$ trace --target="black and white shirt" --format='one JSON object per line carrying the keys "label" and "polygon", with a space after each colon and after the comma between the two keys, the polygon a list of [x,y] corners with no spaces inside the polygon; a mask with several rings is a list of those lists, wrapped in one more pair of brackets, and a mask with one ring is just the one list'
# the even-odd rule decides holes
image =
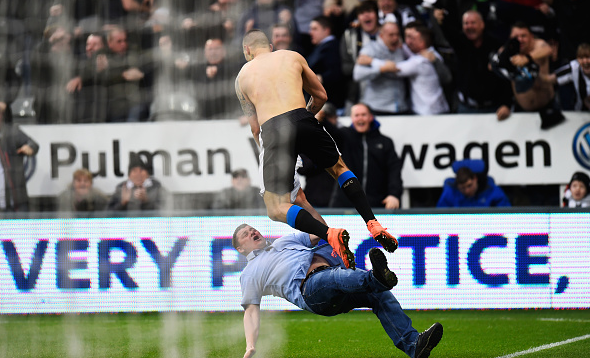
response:
{"label": "black and white shirt", "polygon": [[590,77],[584,74],[577,60],[572,60],[570,63],[558,68],[555,73],[558,85],[564,85],[569,83],[573,83],[576,91],[576,98],[575,111],[589,111],[590,95]]}

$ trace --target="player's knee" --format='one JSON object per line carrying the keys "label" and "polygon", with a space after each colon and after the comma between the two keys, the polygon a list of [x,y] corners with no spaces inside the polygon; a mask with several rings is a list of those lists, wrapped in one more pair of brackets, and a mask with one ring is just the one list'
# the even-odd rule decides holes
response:
{"label": "player's knee", "polygon": [[276,221],[281,221],[281,214],[279,209],[278,211],[278,207],[267,207],[267,215],[271,220]]}
{"label": "player's knee", "polygon": [[338,161],[331,167],[326,169],[331,176],[336,179],[343,173],[349,170],[345,163],[344,162],[341,157],[340,157]]}

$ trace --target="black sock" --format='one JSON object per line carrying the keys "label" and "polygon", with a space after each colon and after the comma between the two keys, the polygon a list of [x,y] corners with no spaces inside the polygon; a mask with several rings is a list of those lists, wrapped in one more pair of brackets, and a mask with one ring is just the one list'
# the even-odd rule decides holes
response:
{"label": "black sock", "polygon": [[287,214],[287,223],[292,227],[298,230],[312,234],[316,235],[322,239],[327,240],[327,235],[328,227],[316,219],[308,212],[297,205],[292,205]]}
{"label": "black sock", "polygon": [[359,213],[366,223],[371,220],[374,220],[375,218],[365,193],[362,188],[360,183],[357,177],[352,173],[352,172],[348,171],[342,174],[341,174],[338,180],[341,188],[347,197],[353,204],[358,213]]}

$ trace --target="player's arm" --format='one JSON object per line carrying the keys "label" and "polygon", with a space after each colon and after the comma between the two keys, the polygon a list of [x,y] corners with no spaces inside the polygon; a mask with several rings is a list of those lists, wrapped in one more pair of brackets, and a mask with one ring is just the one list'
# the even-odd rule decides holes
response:
{"label": "player's arm", "polygon": [[539,60],[544,59],[550,56],[552,56],[551,55],[553,51],[550,45],[546,42],[542,40],[537,40],[535,44],[534,48],[529,54],[532,59],[536,61]]}
{"label": "player's arm", "polygon": [[252,134],[258,146],[260,146],[259,139],[260,129],[260,125],[257,120],[256,116],[251,116],[247,118],[250,125]]}
{"label": "player's arm", "polygon": [[241,88],[239,82],[240,74],[237,75],[235,82],[235,88],[236,94],[241,105],[243,111],[246,117],[248,117],[248,123],[252,123],[253,119],[257,123],[257,116],[256,109],[252,102],[246,97]]}
{"label": "player's arm", "polygon": [[248,358],[254,356],[255,352],[255,346],[258,338],[260,322],[260,305],[256,304],[251,304],[246,306],[244,313],[244,325],[245,335],[247,346],[244,358]]}
{"label": "player's arm", "polygon": [[314,72],[311,69],[304,58],[299,54],[299,60],[303,68],[302,73],[303,85],[303,89],[310,95],[310,99],[307,105],[306,109],[314,115],[318,113],[328,99],[326,91]]}
{"label": "player's arm", "polygon": [[539,79],[545,83],[550,84],[556,84],[558,83],[556,74],[555,73],[549,74],[545,74],[539,73]]}

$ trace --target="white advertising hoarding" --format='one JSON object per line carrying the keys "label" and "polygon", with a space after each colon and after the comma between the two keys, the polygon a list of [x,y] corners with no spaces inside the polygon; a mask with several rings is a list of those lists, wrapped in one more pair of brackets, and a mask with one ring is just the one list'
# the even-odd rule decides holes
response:
{"label": "white advertising hoarding", "polygon": [[[155,177],[171,192],[182,193],[218,191],[230,185],[232,169],[246,168],[252,178],[253,184],[259,186],[257,150],[248,127],[240,126],[238,120],[218,120],[212,121],[30,126],[23,126],[23,130],[41,145],[35,161],[29,168],[30,179],[27,187],[31,196],[57,195],[71,182],[73,171],[84,166],[96,174],[95,185],[106,193],[112,193],[117,184],[126,179],[130,152],[148,154],[152,159]],[[440,187],[446,178],[453,175],[450,165],[453,161],[468,158],[484,158],[489,164],[489,173],[499,185],[566,184],[574,171],[590,169],[590,115],[585,113],[566,112],[567,121],[548,131],[541,131],[539,114],[533,113],[515,113],[507,120],[499,122],[494,115],[454,115],[378,117],[382,133],[393,139],[397,153],[403,160],[402,176],[405,188]],[[340,118],[343,124],[348,125],[351,118]]]}
{"label": "white advertising hoarding", "polygon": [[[239,275],[246,261],[231,246],[231,237],[236,226],[244,222],[256,227],[268,238],[276,238],[293,230],[285,224],[273,222],[265,217],[124,218],[0,220],[0,314],[23,313],[180,311],[217,311],[240,310]],[[398,275],[399,283],[392,291],[405,309],[590,308],[590,264],[590,213],[553,213],[535,214],[503,213],[498,214],[440,214],[379,216],[379,220],[398,238],[400,246],[394,254],[387,254],[390,266]],[[357,267],[369,269],[368,249],[378,244],[370,237],[362,220],[357,217],[335,215],[325,217],[330,226],[347,228],[351,235],[350,247],[356,256]],[[284,300],[265,296],[262,305],[263,309],[288,310],[297,308]]]}

